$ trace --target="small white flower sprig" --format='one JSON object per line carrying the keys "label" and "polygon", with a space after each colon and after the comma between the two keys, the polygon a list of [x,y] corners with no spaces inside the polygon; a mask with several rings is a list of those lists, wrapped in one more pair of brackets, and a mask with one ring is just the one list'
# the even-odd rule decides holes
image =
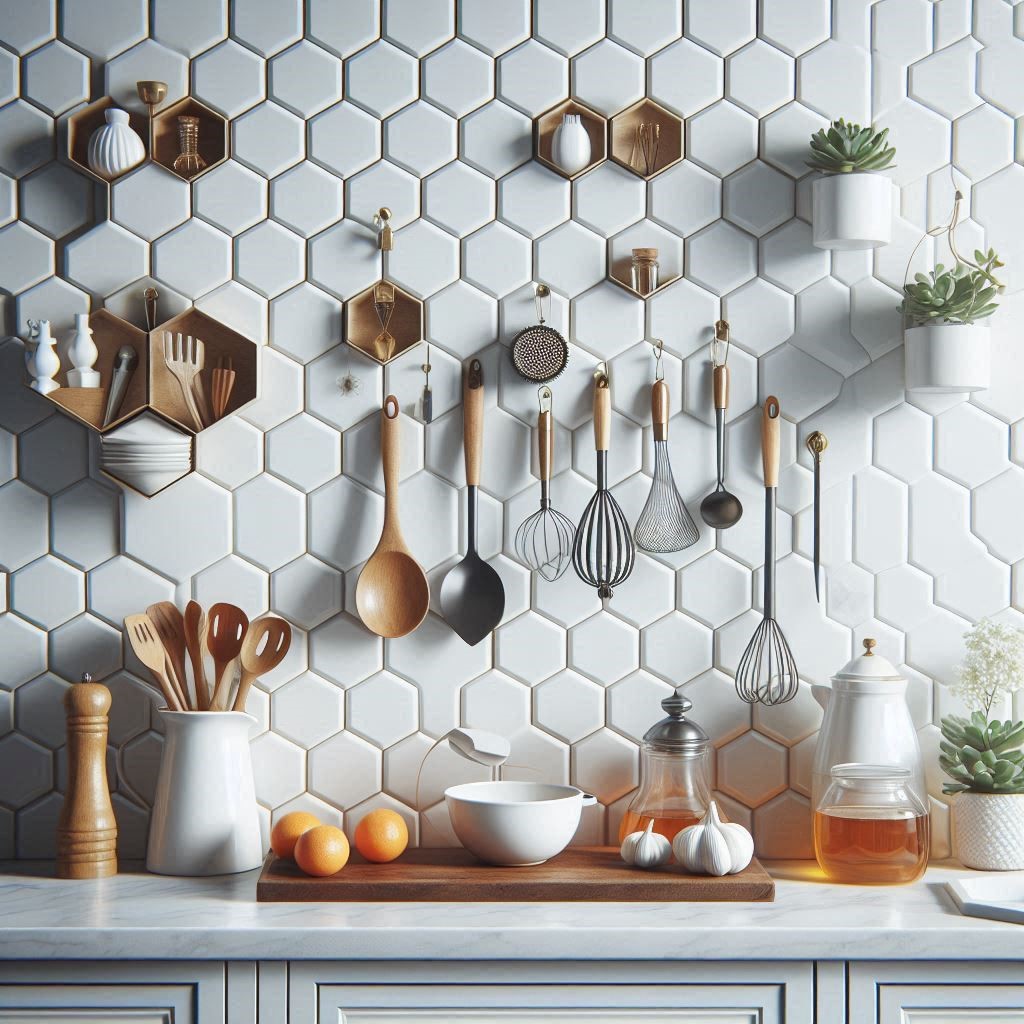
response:
{"label": "small white flower sprig", "polygon": [[993,707],[998,707],[1008,695],[1024,687],[1024,630],[985,619],[964,635],[966,656],[958,671],[958,681],[953,687],[954,692],[971,707],[983,711],[987,720]]}

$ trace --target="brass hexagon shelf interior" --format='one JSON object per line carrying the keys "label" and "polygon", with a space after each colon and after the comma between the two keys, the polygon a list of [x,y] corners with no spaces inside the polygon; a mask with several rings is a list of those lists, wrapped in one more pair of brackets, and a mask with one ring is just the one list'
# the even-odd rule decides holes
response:
{"label": "brass hexagon shelf interior", "polygon": [[[112,179],[106,179],[93,171],[88,162],[88,149],[90,140],[95,131],[106,123],[105,114],[108,109],[120,109],[111,97],[105,96],[72,113],[67,119],[66,154],[70,164],[95,181],[108,187],[113,182],[143,164],[138,164]],[[147,115],[128,110],[130,127],[138,134],[146,150],[146,159],[143,163],[151,159],[151,151],[149,141],[149,120]]]}
{"label": "brass hexagon shelf interior", "polygon": [[[534,155],[538,161],[568,180],[574,180],[607,159],[607,118],[579,102],[571,99],[558,104],[536,118],[534,125]],[[566,171],[555,162],[552,151],[555,131],[567,115],[578,115],[590,140],[591,154],[589,162],[579,170],[571,173]]]}
{"label": "brass hexagon shelf interior", "polygon": [[[152,125],[152,146],[151,159],[187,181],[194,181],[227,159],[230,151],[229,132],[229,123],[227,119],[191,97],[186,97],[155,114]],[[183,150],[179,129],[181,117],[194,118],[197,131],[196,147],[203,164],[201,168],[190,173],[186,168],[175,168],[175,164]]]}
{"label": "brass hexagon shelf interior", "polygon": [[[643,220],[607,239],[607,263],[609,279],[633,295],[643,299],[649,298],[678,281],[683,275],[684,252],[681,239],[648,220]],[[635,248],[656,249],[658,256],[658,282],[656,287],[648,291],[641,291],[632,286],[632,273],[633,252]]]}
{"label": "brass hexagon shelf interior", "polygon": [[[346,304],[345,321],[345,337],[348,344],[383,365],[423,340],[423,302],[391,282],[382,279],[354,297]],[[385,307],[390,294],[393,306],[389,315]]]}
{"label": "brass hexagon shelf interior", "polygon": [[647,97],[610,118],[609,127],[609,154],[612,160],[645,180],[649,180],[680,161],[684,156],[683,122],[679,117]]}

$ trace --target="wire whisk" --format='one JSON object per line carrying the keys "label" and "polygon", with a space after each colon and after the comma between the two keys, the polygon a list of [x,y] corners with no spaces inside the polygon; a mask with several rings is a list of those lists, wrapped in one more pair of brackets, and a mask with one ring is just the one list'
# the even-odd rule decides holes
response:
{"label": "wire whisk", "polygon": [[575,527],[565,515],[552,507],[550,496],[550,483],[553,461],[552,391],[545,385],[538,390],[540,410],[538,417],[538,449],[541,491],[540,508],[521,523],[516,533],[514,544],[517,555],[531,570],[536,570],[545,581],[553,582],[563,575],[571,561]]}
{"label": "wire whisk", "polygon": [[609,380],[603,365],[595,375],[594,406],[594,425],[597,468],[597,489],[584,511],[575,533],[572,556],[574,569],[582,581],[595,588],[602,599],[611,598],[614,588],[631,576],[635,561],[635,548],[627,520],[619,505],[608,489],[607,468],[611,418]]}
{"label": "wire whisk", "polygon": [[655,458],[653,483],[647,501],[637,522],[634,536],[638,547],[648,552],[663,553],[680,551],[696,543],[699,538],[699,531],[678,491],[673,475],[667,443],[669,411],[669,390],[663,378],[662,358],[663,344],[660,340],[656,344],[656,377],[651,394]]}

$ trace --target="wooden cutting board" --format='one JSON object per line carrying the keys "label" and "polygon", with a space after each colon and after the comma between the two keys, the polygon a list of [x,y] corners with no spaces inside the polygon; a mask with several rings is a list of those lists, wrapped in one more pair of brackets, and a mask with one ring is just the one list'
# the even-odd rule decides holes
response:
{"label": "wooden cutting board", "polygon": [[621,860],[618,849],[613,847],[571,848],[542,865],[526,867],[500,867],[483,864],[464,849],[410,849],[398,860],[388,864],[370,864],[354,853],[344,870],[325,878],[306,877],[293,863],[268,855],[257,884],[257,900],[263,902],[637,902],[774,901],[774,882],[756,858],[741,873],[719,877],[687,875],[674,863],[648,872],[630,867]]}

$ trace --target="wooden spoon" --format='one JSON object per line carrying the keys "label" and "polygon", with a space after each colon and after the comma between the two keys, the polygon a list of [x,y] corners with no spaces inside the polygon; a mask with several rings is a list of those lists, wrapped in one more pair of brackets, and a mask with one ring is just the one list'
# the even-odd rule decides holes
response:
{"label": "wooden spoon", "polygon": [[207,644],[214,661],[214,693],[209,706],[210,711],[224,711],[228,709],[228,699],[231,681],[230,666],[238,656],[249,627],[248,618],[242,610],[229,603],[219,603],[212,606],[208,614],[208,631]]}
{"label": "wooden spoon", "polygon": [[189,692],[185,666],[185,650],[186,644],[184,623],[182,614],[172,602],[166,601],[154,604],[148,607],[146,612],[167,652],[170,667],[169,676],[185,709],[194,709],[195,705],[189,700]]}
{"label": "wooden spoon", "polygon": [[210,705],[210,693],[206,677],[203,653],[204,655],[207,624],[206,617],[200,605],[193,600],[188,602],[184,615],[185,641],[192,667],[196,694],[197,709],[203,711],[208,710]]}
{"label": "wooden spoon", "polygon": [[385,491],[385,517],[379,544],[362,570],[356,588],[356,606],[361,619],[368,629],[380,636],[390,638],[401,637],[415,630],[426,616],[429,605],[429,587],[425,574],[408,550],[400,529],[398,503],[399,448],[400,426],[398,420],[399,408],[396,396],[390,395],[385,399],[381,422],[381,444]]}
{"label": "wooden spoon", "polygon": [[125,617],[124,624],[129,641],[136,655],[145,667],[149,669],[156,680],[170,710],[179,711],[185,710],[169,680],[166,672],[167,654],[148,615],[138,614]]}
{"label": "wooden spoon", "polygon": [[234,711],[244,711],[248,693],[253,681],[260,676],[273,670],[287,654],[291,644],[291,629],[288,623],[275,616],[266,616],[254,621],[248,631],[240,652],[241,676],[239,687],[233,706]]}

